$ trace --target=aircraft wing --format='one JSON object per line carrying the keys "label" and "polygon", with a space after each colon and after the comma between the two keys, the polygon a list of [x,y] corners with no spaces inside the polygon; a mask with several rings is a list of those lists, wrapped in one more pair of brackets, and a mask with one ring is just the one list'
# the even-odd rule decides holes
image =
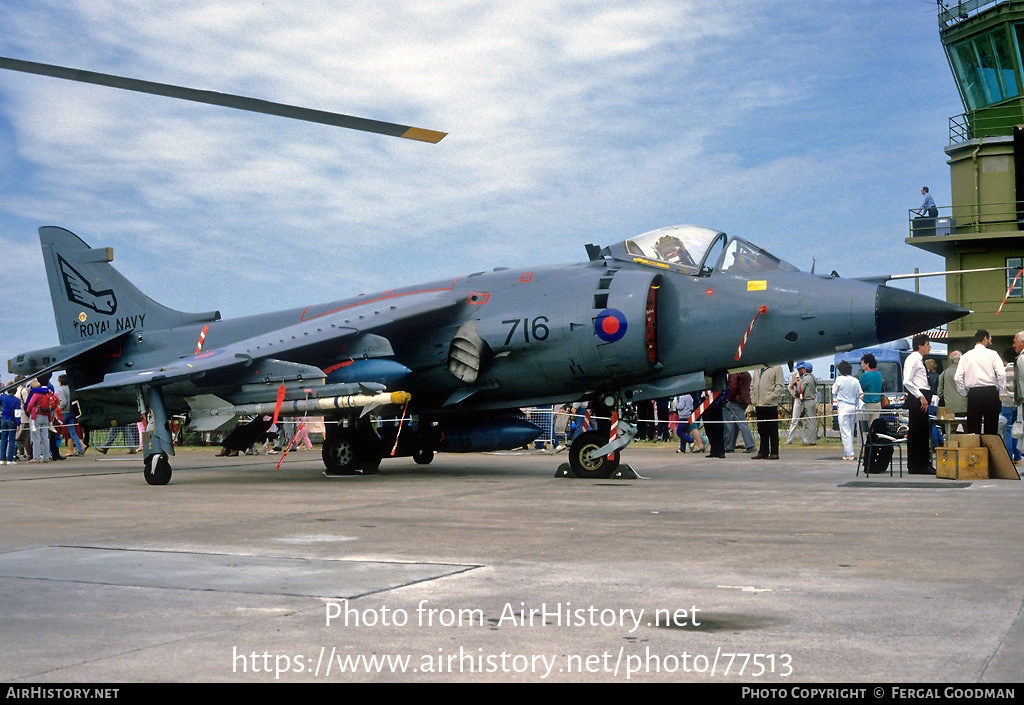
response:
{"label": "aircraft wing", "polygon": [[[65,368],[68,364],[105,345],[122,337],[126,337],[130,331],[122,331],[116,333],[90,340],[35,352],[15,358],[18,364],[22,364],[22,358],[27,357],[29,368],[21,371],[30,379]],[[4,393],[10,388],[20,386],[20,381],[0,387],[0,393]]]}
{"label": "aircraft wing", "polygon": [[[342,346],[352,354],[357,350],[369,357],[385,357],[393,354],[389,341],[373,332],[399,322],[406,323],[440,314],[459,305],[457,299],[431,292],[369,302],[322,314],[308,320],[235,342],[223,347],[179,359],[162,366],[107,374],[102,382],[80,389],[84,391],[108,390],[140,385],[164,385],[176,382],[195,381],[214,374],[230,376],[261,360],[289,361],[302,364],[311,359],[327,359]],[[306,377],[324,377],[323,370],[304,364]]]}
{"label": "aircraft wing", "polygon": [[154,368],[107,374],[102,382],[82,388],[80,391],[94,391],[115,389],[144,384],[167,384],[173,382],[199,379],[214,370],[227,370],[233,367],[245,367],[253,362],[251,357],[236,353],[232,354],[226,348],[207,353],[208,357],[199,355],[177,361],[168,365]]}

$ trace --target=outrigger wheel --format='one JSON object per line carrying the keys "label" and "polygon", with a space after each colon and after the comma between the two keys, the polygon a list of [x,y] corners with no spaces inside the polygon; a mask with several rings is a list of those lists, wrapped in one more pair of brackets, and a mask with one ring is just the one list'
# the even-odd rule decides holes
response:
{"label": "outrigger wheel", "polygon": [[606,456],[589,457],[589,454],[608,443],[607,434],[598,430],[583,432],[572,442],[569,452],[569,463],[574,474],[578,477],[588,479],[608,479],[618,466],[620,456],[619,452],[615,452],[613,460]]}
{"label": "outrigger wheel", "polygon": [[144,475],[148,484],[153,485],[165,485],[169,483],[172,474],[172,470],[166,454],[161,453],[152,455],[146,458],[144,462]]}

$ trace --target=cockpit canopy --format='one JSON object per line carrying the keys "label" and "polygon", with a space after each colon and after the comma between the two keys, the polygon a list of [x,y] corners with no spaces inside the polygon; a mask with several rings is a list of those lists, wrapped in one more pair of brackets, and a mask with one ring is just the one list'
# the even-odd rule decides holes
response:
{"label": "cockpit canopy", "polygon": [[642,234],[609,247],[602,253],[617,259],[698,275],[719,272],[798,271],[796,267],[739,238],[729,238],[725,233],[701,226],[679,225],[662,228]]}

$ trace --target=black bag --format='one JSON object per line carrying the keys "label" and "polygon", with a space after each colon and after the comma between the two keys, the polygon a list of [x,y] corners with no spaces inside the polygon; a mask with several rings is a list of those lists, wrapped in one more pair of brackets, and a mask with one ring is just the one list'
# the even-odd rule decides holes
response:
{"label": "black bag", "polygon": [[883,473],[888,470],[892,460],[893,450],[892,445],[886,445],[886,441],[878,437],[878,433],[889,434],[889,430],[885,419],[880,417],[871,422],[867,439],[868,445],[865,451],[865,474],[872,474]]}

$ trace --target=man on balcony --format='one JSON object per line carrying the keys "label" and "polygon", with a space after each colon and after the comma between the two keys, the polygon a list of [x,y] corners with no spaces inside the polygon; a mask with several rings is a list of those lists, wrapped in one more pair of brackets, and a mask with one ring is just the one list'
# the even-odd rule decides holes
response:
{"label": "man on balcony", "polygon": [[919,215],[931,218],[936,218],[938,215],[938,208],[937,208],[933,198],[929,192],[929,188],[925,186],[921,190],[924,200],[921,207],[918,211]]}

